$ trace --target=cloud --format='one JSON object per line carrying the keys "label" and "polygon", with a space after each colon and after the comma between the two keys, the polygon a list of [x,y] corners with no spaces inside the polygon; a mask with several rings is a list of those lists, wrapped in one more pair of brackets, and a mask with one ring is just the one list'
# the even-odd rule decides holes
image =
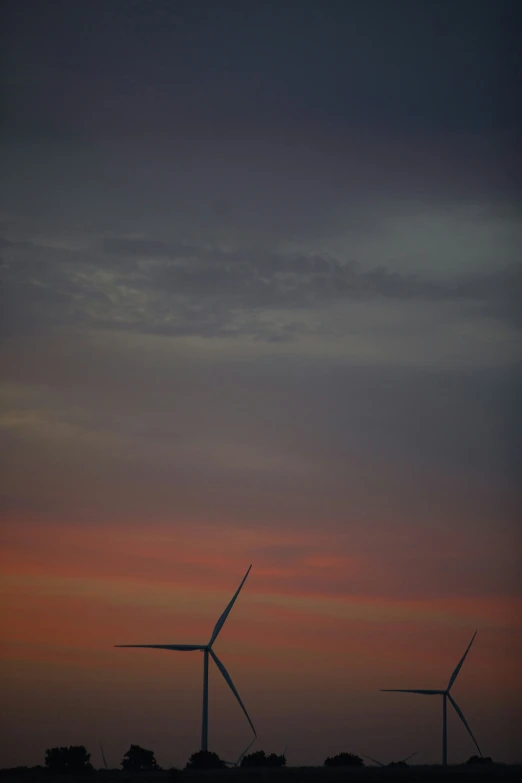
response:
{"label": "cloud", "polygon": [[181,254],[188,253],[193,254],[193,248],[182,244],[175,244],[158,240],[150,239],[122,237],[108,237],[102,241],[103,252],[118,256],[143,258],[158,257],[175,257]]}
{"label": "cloud", "polygon": [[441,367],[326,360],[320,357],[276,356],[271,345],[264,354],[230,354],[222,343],[199,346],[189,342],[123,333],[58,336],[5,341],[0,358],[8,387],[0,400],[6,412],[3,434],[5,460],[4,475],[11,494],[51,503],[60,518],[91,520],[153,519],[207,521],[212,524],[238,519],[244,526],[307,530],[318,524],[331,531],[366,528],[369,534],[389,528],[396,537],[400,519],[415,529],[409,540],[421,540],[432,531],[457,527],[472,536],[495,520],[496,531],[514,525],[519,513],[520,412],[516,404],[521,393],[521,367]]}
{"label": "cloud", "polygon": [[36,242],[4,240],[3,293],[7,333],[69,324],[83,328],[116,329],[177,336],[230,337],[248,336],[269,342],[290,341],[299,335],[317,333],[326,337],[328,319],[324,317],[331,305],[379,302],[447,304],[468,308],[468,313],[504,321],[514,329],[520,326],[516,307],[522,295],[522,265],[514,262],[506,267],[440,278],[400,271],[382,264],[371,266],[327,254],[226,248],[133,237],[114,236],[76,250]]}

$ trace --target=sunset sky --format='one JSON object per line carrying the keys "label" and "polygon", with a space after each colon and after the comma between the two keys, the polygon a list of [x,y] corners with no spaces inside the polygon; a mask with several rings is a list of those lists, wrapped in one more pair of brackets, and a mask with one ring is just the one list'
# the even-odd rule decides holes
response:
{"label": "sunset sky", "polygon": [[[0,212],[1,538],[0,698],[2,702],[0,767],[42,763],[46,747],[85,743],[100,767],[99,741],[115,767],[132,742],[154,750],[160,764],[182,766],[200,743],[202,654],[113,649],[115,644],[204,643],[251,562],[253,568],[215,647],[245,703],[260,736],[255,749],[288,754],[288,764],[322,764],[326,756],[347,750],[387,761],[418,751],[418,763],[439,763],[441,754],[441,698],[379,693],[381,688],[443,688],[476,629],[478,635],[452,691],[485,754],[503,762],[521,761],[522,702],[521,455],[522,344],[521,13],[519,0],[215,0],[5,0],[1,14],[2,100]],[[248,723],[216,668],[211,664],[209,748],[228,760],[236,758],[252,738]],[[456,715],[449,712],[449,763],[464,762],[476,749]]]}

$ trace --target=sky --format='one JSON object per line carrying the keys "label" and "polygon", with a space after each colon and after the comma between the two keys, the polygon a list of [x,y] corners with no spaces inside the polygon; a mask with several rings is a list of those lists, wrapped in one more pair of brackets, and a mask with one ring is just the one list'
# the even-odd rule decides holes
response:
{"label": "sky", "polygon": [[[114,767],[132,742],[154,750],[160,764],[182,766],[200,742],[202,654],[113,649],[115,644],[204,643],[251,562],[253,569],[215,645],[247,708],[260,737],[255,748],[287,754],[289,765],[322,764],[326,757],[345,750],[387,761],[418,751],[418,763],[440,762],[441,699],[379,692],[381,688],[443,688],[476,629],[478,634],[452,691],[485,754],[504,762],[521,761],[522,681],[520,486],[522,364],[521,19],[517,0],[342,1],[67,0],[5,0],[0,11],[2,94],[0,216],[2,620],[0,626],[2,766],[42,764],[47,746],[85,744],[100,767],[99,741]],[[245,717],[214,666],[210,675],[210,749],[234,760],[252,738]],[[463,762],[476,750],[455,713],[449,714],[449,763]]]}

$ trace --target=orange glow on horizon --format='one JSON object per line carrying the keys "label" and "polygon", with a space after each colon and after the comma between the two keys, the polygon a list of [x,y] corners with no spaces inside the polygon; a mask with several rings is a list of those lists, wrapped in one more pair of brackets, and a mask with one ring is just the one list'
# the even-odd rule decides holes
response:
{"label": "orange glow on horizon", "polygon": [[[162,687],[179,694],[197,727],[197,706],[193,701],[201,686],[201,660],[199,654],[146,650],[115,650],[113,644],[207,642],[213,627],[251,561],[254,566],[243,591],[215,646],[240,690],[262,721],[271,708],[267,693],[278,694],[312,712],[328,702],[333,711],[338,700],[366,700],[380,710],[399,709],[412,716],[415,706],[404,700],[394,704],[377,700],[381,687],[443,687],[475,628],[480,629],[470,663],[459,677],[458,692],[469,703],[477,694],[497,699],[499,709],[513,710],[511,691],[522,686],[519,662],[521,638],[518,624],[522,603],[516,596],[479,596],[409,597],[386,590],[390,572],[382,556],[334,553],[328,534],[280,535],[275,531],[238,531],[234,526],[211,536],[211,529],[189,528],[179,547],[177,533],[159,526],[141,529],[44,526],[25,521],[5,533],[1,561],[0,592],[5,610],[0,637],[0,658],[8,678],[7,696],[21,700],[28,681],[41,700],[57,680],[73,694],[83,687],[102,699],[109,697],[132,711],[131,700],[162,699]],[[358,581],[367,567],[379,574],[370,593],[357,593],[338,587],[346,573]],[[211,675],[214,699],[224,700],[233,722],[238,717],[216,672]],[[300,693],[303,681],[314,684],[306,694]]]}

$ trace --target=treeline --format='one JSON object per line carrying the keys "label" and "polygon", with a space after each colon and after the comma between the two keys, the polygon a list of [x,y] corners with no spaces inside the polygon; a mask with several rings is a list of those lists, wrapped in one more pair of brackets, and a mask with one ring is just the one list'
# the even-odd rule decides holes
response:
{"label": "treeline", "polygon": [[[227,762],[221,759],[216,753],[209,751],[198,751],[191,755],[185,767],[186,770],[209,770],[223,769],[227,767],[254,768],[280,768],[286,766],[286,756],[273,753],[267,754],[263,749],[243,756],[236,762]],[[95,770],[89,760],[91,755],[84,746],[72,746],[47,749],[45,759],[45,768],[54,773],[79,774],[86,774]],[[132,744],[120,763],[122,770],[129,772],[153,772],[162,770],[156,760],[154,752]],[[345,752],[332,757],[328,757],[324,762],[324,767],[347,766],[365,766],[362,758],[354,754]]]}
{"label": "treeline", "polygon": [[[96,770],[90,761],[91,755],[84,746],[55,747],[46,750],[44,766],[30,768],[22,767],[9,770],[11,776],[20,777],[29,772],[33,775],[50,775],[87,776],[97,773],[143,773],[171,772],[175,779],[183,771],[172,767],[164,771],[157,763],[154,752],[133,743],[123,757],[118,768]],[[216,770],[234,767],[245,769],[282,768],[286,766],[286,755],[266,754],[263,749],[243,756],[236,762],[226,762],[215,753],[208,751],[198,751],[191,755],[184,769],[188,771],[205,770]],[[362,758],[355,754],[344,752],[324,760],[323,767],[361,767],[365,766]],[[492,758],[486,757],[471,756],[465,764],[492,764]],[[400,762],[400,766],[406,766],[405,762]],[[389,766],[397,766],[392,762]]]}
{"label": "treeline", "polygon": [[[49,773],[56,775],[76,775],[83,776],[91,774],[96,771],[91,762],[91,755],[84,746],[69,746],[46,749],[44,766],[32,768],[33,772]],[[244,756],[237,762],[227,762],[223,760],[215,753],[208,751],[198,751],[191,755],[185,767],[186,770],[200,770],[223,769],[227,767],[255,768],[264,767],[283,767],[287,764],[285,755],[267,754],[261,750]],[[119,767],[125,772],[148,773],[164,771],[157,762],[153,751],[143,748],[138,745],[132,744],[121,760]],[[10,770],[11,774],[21,773],[28,768],[19,768]],[[111,769],[110,772],[118,772],[119,768]],[[171,767],[171,771],[177,771]]]}

